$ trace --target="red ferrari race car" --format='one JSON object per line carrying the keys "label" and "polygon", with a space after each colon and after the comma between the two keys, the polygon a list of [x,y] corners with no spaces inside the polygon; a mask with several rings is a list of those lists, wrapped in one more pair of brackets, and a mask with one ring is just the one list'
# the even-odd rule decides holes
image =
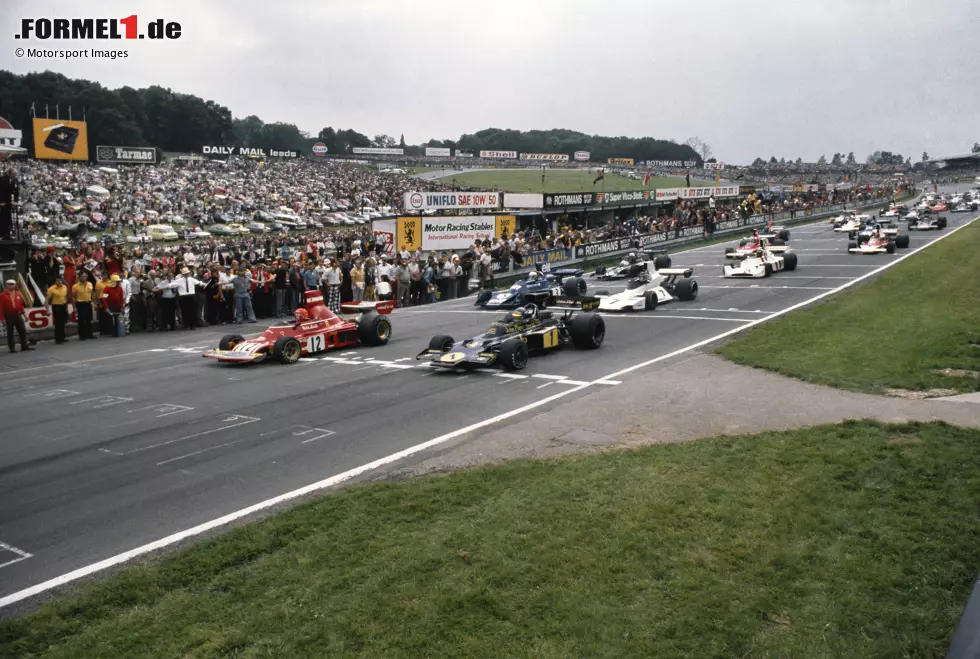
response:
{"label": "red ferrari race car", "polygon": [[217,349],[204,353],[203,357],[225,362],[248,363],[274,359],[285,364],[296,363],[299,358],[335,348],[351,347],[359,345],[378,346],[386,344],[391,336],[391,324],[387,316],[395,306],[395,301],[346,303],[341,306],[342,313],[352,315],[338,316],[324,305],[320,291],[306,291],[305,306],[297,309],[295,320],[277,323],[256,337],[246,339],[242,335],[233,334],[222,337]]}

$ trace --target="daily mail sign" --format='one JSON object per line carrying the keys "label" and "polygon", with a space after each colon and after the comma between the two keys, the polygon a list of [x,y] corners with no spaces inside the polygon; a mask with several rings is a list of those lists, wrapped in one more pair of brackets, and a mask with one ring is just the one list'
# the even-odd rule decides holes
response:
{"label": "daily mail sign", "polygon": [[494,216],[473,216],[471,217],[441,217],[423,218],[422,223],[422,249],[428,251],[443,251],[467,249],[477,241],[492,240],[495,234],[496,222]]}
{"label": "daily mail sign", "polygon": [[432,210],[455,209],[495,208],[500,208],[501,198],[501,193],[497,192],[409,192],[404,194],[404,209],[409,210]]}

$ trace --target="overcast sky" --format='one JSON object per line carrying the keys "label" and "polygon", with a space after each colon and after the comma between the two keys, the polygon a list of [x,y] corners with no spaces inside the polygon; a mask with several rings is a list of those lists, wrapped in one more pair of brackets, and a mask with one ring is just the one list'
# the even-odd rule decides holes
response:
{"label": "overcast sky", "polygon": [[[400,0],[184,2],[1,0],[0,12],[8,46],[0,54],[0,67],[19,73],[49,69],[114,87],[159,85],[214,100],[230,108],[236,118],[254,114],[266,121],[285,121],[315,134],[324,126],[353,128],[370,136],[384,132],[414,144],[430,138],[451,138],[488,127],[523,129],[565,128],[605,135],[649,136],[683,141],[694,134],[711,145],[719,160],[743,164],[756,156],[811,160],[853,150],[860,161],[877,149],[896,151],[918,160],[925,149],[934,157],[967,151],[980,137],[980,5],[977,0],[809,0],[654,2],[647,0]],[[183,36],[171,42],[28,42],[12,39],[22,17],[125,17],[135,12],[143,24],[154,17],[182,23]],[[125,48],[127,59],[79,61],[15,59],[15,46]]]}

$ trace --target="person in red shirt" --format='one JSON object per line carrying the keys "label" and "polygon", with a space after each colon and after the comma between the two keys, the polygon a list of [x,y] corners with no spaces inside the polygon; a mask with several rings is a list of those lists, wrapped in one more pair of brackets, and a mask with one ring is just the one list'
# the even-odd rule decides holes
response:
{"label": "person in red shirt", "polygon": [[121,315],[125,305],[124,295],[123,290],[120,284],[121,280],[119,275],[114,274],[110,278],[110,284],[103,289],[103,304],[106,311],[109,315],[112,328],[111,336],[115,337],[119,337],[119,326]]}
{"label": "person in red shirt", "polygon": [[11,353],[15,353],[15,344],[14,329],[18,334],[23,352],[35,349],[27,344],[26,329],[24,319],[25,307],[23,298],[17,288],[15,280],[6,280],[4,291],[0,295],[0,312],[5,320],[8,346]]}

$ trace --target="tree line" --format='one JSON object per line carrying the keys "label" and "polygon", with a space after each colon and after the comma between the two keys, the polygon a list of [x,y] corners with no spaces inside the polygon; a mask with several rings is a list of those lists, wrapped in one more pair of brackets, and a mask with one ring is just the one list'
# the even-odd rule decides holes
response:
{"label": "tree line", "polygon": [[695,137],[684,144],[655,138],[606,137],[562,129],[524,131],[490,128],[462,136],[457,140],[433,140],[417,145],[407,145],[402,134],[398,140],[384,133],[370,137],[352,129],[325,127],[315,136],[301,130],[294,124],[279,122],[267,123],[255,115],[235,119],[230,109],[212,101],[157,86],[137,89],[127,86],[112,90],[92,81],[71,78],[50,71],[20,75],[0,69],[0,115],[25,132],[25,142],[30,140],[32,108],[37,117],[69,119],[87,119],[89,145],[154,146],[164,151],[199,153],[202,146],[231,144],[264,149],[294,150],[310,155],[312,146],[318,140],[327,146],[329,155],[349,154],[354,147],[402,147],[407,155],[424,155],[425,147],[446,147],[478,154],[480,150],[512,150],[531,153],[572,153],[579,150],[590,151],[592,161],[603,161],[609,158],[633,158],[637,160],[702,160],[710,155],[710,148]]}

